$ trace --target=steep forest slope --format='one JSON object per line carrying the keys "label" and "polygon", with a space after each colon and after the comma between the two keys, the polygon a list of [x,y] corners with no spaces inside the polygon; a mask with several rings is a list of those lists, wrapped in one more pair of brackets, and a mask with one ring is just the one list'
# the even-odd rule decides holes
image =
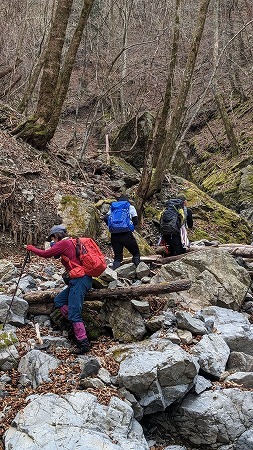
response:
{"label": "steep forest slope", "polygon": [[195,132],[188,136],[186,147],[186,151],[188,155],[189,169],[192,180],[211,196],[224,205],[233,209],[252,221],[253,213],[253,170],[252,166],[253,158],[253,110],[252,99],[249,99],[243,103],[238,104],[228,109],[228,115],[235,131],[238,142],[238,154],[232,155],[231,150],[220,115],[216,112],[210,120],[202,122],[200,121]]}

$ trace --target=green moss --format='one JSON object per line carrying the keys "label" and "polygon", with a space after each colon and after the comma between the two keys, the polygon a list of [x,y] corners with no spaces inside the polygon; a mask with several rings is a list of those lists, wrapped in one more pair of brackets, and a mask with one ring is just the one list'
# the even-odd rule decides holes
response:
{"label": "green moss", "polygon": [[13,345],[18,342],[17,338],[12,334],[8,332],[2,331],[0,331],[0,350],[4,349],[12,345]]}
{"label": "green moss", "polygon": [[209,240],[210,239],[210,235],[205,231],[200,229],[196,229],[198,230],[194,230],[191,234],[190,232],[190,237],[192,241],[196,241],[200,240],[205,239]]}
{"label": "green moss", "polygon": [[61,200],[59,210],[63,220],[68,229],[69,234],[73,236],[80,235],[95,237],[99,229],[100,222],[99,217],[98,211],[93,203],[87,201],[75,196],[69,195],[64,195]]}
{"label": "green moss", "polygon": [[214,186],[221,185],[223,185],[227,180],[228,179],[227,174],[223,173],[224,172],[219,173],[218,174],[216,170],[213,173],[206,178],[205,179],[203,183],[203,187],[208,190],[210,190],[214,188]]}
{"label": "green moss", "polygon": [[115,360],[115,361],[120,362],[121,362],[127,357],[128,353],[128,349],[125,345],[124,348],[120,349],[114,349],[112,353]]}
{"label": "green moss", "polygon": [[111,156],[110,160],[110,164],[113,166],[117,166],[121,167],[123,171],[127,174],[139,174],[138,170],[133,167],[132,165],[127,162],[122,158]]}
{"label": "green moss", "polygon": [[[208,122],[209,127],[203,127],[201,131],[188,142],[192,155],[190,163],[191,169],[191,179],[207,192],[212,197],[224,205],[228,205],[232,209],[238,211],[253,207],[253,194],[251,197],[251,193],[252,180],[249,181],[248,185],[245,190],[244,183],[244,169],[248,166],[252,165],[253,159],[253,109],[252,98],[244,102],[239,102],[233,105],[233,109],[229,114],[235,127],[240,151],[238,156],[231,158],[231,151],[222,121],[219,117],[215,117]],[[212,130],[213,134],[209,132]]]}
{"label": "green moss", "polygon": [[161,212],[161,211],[155,208],[150,205],[146,205],[145,207],[144,205],[144,214],[146,218],[159,221],[160,220]]}

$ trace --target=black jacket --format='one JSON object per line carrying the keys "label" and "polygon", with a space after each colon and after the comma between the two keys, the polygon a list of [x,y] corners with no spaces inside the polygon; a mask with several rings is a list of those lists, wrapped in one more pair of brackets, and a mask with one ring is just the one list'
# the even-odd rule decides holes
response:
{"label": "black jacket", "polygon": [[191,229],[193,226],[193,220],[192,211],[191,209],[186,207],[187,212],[186,223],[187,227]]}

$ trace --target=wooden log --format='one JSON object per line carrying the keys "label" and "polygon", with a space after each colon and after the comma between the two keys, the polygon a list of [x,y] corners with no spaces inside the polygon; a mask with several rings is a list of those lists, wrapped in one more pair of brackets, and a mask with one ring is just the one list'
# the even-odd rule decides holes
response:
{"label": "wooden log", "polygon": [[249,244],[245,244],[233,243],[230,243],[226,244],[219,244],[219,247],[223,247],[226,248],[224,247],[232,248],[237,247],[235,248],[240,247],[240,248],[245,247],[251,249],[253,249],[253,245]]}
{"label": "wooden log", "polygon": [[253,256],[253,246],[247,245],[241,245],[237,246],[234,244],[230,245],[219,245],[219,248],[225,251],[228,251],[231,255],[236,256],[240,256],[246,258],[252,258]]}
{"label": "wooden log", "polygon": [[[218,248],[225,251],[229,252],[232,256],[240,256],[244,258],[253,258],[253,246],[247,245],[243,245],[239,244],[238,246],[235,244],[221,244],[223,245],[201,246],[194,246],[190,247],[189,252],[192,252],[204,250],[208,250],[214,248]],[[172,256],[165,257],[158,260],[157,259],[157,264],[163,265],[180,259],[184,257],[184,256],[188,254],[188,252],[185,253],[180,255]]]}
{"label": "wooden log", "polygon": [[[191,285],[191,281],[188,279],[180,279],[170,282],[164,282],[156,284],[143,284],[139,286],[130,286],[125,288],[105,289],[99,289],[88,291],[85,298],[89,301],[96,300],[103,300],[112,298],[120,298],[129,297],[134,298],[144,296],[151,294],[161,294],[165,293],[176,292],[189,289]],[[38,303],[52,303],[53,298],[61,291],[59,290],[47,290],[45,291],[35,291],[29,292],[24,295],[24,298],[30,305]]]}
{"label": "wooden log", "polygon": [[[143,262],[149,263],[153,262],[157,262],[161,260],[163,256],[156,254],[152,255],[146,256],[141,256],[140,260]],[[128,258],[124,258],[121,264],[123,264],[121,265],[127,264],[132,262],[132,257],[126,257]]]}
{"label": "wooden log", "polygon": [[[190,252],[200,251],[204,249],[215,248],[219,246],[217,244],[213,244],[209,246],[192,246],[186,250],[186,253],[174,256],[170,256],[162,257],[162,255],[158,254],[151,255],[147,256],[141,256],[141,258],[140,258],[142,262],[152,263],[153,262],[157,264],[157,265],[161,265],[180,259]],[[121,264],[123,265],[132,262],[132,257],[126,257],[128,258],[124,258]]]}
{"label": "wooden log", "polygon": [[39,302],[37,303],[31,303],[29,304],[28,313],[34,315],[49,315],[53,312],[54,308],[54,304],[52,301],[48,303]]}

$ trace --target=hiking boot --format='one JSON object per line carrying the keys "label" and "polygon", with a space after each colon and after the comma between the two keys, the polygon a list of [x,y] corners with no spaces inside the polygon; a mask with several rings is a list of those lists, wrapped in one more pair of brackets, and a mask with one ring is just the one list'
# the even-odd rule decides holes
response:
{"label": "hiking boot", "polygon": [[82,339],[84,340],[77,341],[77,349],[72,352],[74,354],[84,354],[88,352],[89,352],[91,347],[89,342],[88,339]]}
{"label": "hiking boot", "polygon": [[140,263],[140,256],[135,256],[132,258],[132,262],[135,264],[136,268]]}

